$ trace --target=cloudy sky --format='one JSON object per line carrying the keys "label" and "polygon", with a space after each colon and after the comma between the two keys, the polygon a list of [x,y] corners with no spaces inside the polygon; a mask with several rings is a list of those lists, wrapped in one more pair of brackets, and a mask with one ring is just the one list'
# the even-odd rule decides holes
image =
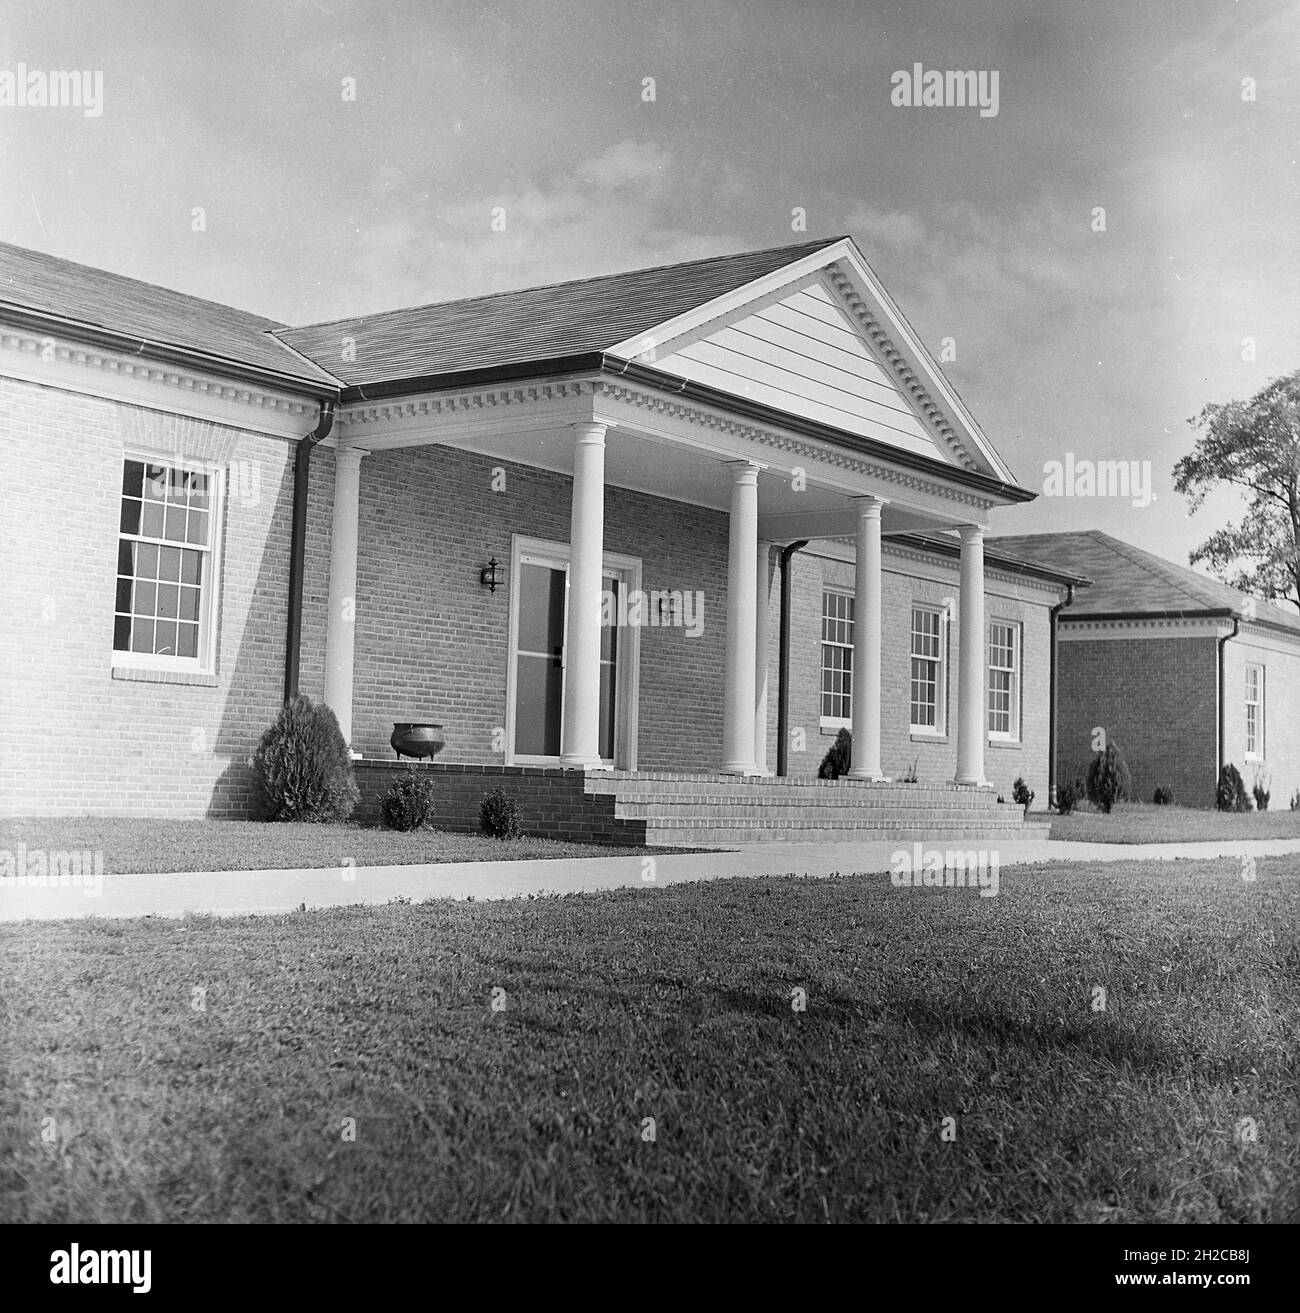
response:
{"label": "cloudy sky", "polygon": [[[1247,396],[1300,364],[1300,184],[1297,179],[1300,4],[1295,0],[946,0],[713,0],[600,3],[295,0],[0,2],[0,67],[103,70],[103,115],[0,108],[0,238],[298,323],[843,233],[852,234],[931,349],[952,337],[957,358],[944,368],[1023,484],[1040,489],[1045,461],[1079,458],[1151,461],[1155,499],[1144,509],[1119,500],[1046,499],[995,517],[995,531],[1101,527],[1178,561],[1236,507],[1220,498],[1189,520],[1169,472],[1194,437],[1186,421],[1207,402]],[[999,113],[891,105],[891,74],[920,62],[925,68],[998,71]],[[806,210],[807,232],[791,231],[794,208]],[[505,232],[492,231],[493,208],[505,208]]]}

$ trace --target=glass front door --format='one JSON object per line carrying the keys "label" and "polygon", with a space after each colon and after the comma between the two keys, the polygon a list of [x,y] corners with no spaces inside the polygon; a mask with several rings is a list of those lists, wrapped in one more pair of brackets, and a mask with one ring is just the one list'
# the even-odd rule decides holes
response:
{"label": "glass front door", "polygon": [[[515,574],[517,594],[512,759],[517,762],[552,762],[560,758],[565,669],[564,647],[568,586],[568,561],[530,554],[521,556]],[[618,620],[626,603],[627,581],[622,571],[606,569],[602,581],[603,595],[600,668],[600,753],[603,761],[612,767],[622,755],[622,718],[618,707],[623,683],[619,673],[622,656]]]}

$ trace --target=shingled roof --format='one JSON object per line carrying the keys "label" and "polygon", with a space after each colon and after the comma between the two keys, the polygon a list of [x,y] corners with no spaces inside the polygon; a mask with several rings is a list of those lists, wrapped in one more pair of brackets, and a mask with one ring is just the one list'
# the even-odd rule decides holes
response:
{"label": "shingled roof", "polygon": [[[599,353],[843,239],[828,239],[415,307],[277,331],[281,339],[352,386],[436,376]],[[342,360],[341,343],[346,336],[355,342],[355,360]]]}
{"label": "shingled roof", "polygon": [[[1000,536],[987,539],[987,548],[1059,569],[1077,572],[1092,580],[1090,587],[1078,594],[1063,619],[1097,616],[1159,616],[1233,613],[1241,616],[1252,599],[1233,588],[1096,530]],[[1300,634],[1300,615],[1270,604],[1255,601],[1255,622]]]}
{"label": "shingled roof", "polygon": [[328,372],[294,352],[272,333],[284,325],[225,305],[156,286],[149,283],[5,243],[0,243],[0,310],[11,307],[65,320],[70,335],[106,333],[134,339],[163,348],[177,348],[209,359],[215,364],[226,362],[313,384],[315,388],[336,383]]}

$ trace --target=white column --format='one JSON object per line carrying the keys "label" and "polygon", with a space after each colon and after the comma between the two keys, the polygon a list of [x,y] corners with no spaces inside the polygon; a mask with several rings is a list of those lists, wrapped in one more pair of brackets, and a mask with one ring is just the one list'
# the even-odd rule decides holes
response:
{"label": "white column", "polygon": [[335,452],[335,479],[331,542],[326,643],[325,702],[334,711],[345,741],[351,744],[354,673],[355,632],[355,603],[359,525],[360,463],[368,451],[341,445]]}
{"label": "white column", "polygon": [[857,513],[856,538],[853,666],[852,681],[852,734],[851,779],[884,780],[881,768],[882,555],[881,536],[882,499],[866,496],[854,499]]}
{"label": "white column", "polygon": [[961,543],[959,617],[959,709],[956,784],[981,785],[986,783],[984,775],[984,750],[986,738],[986,652],[983,548],[984,526],[965,525],[959,527]]}
{"label": "white column", "polygon": [[603,556],[604,462],[606,424],[585,422],[573,425],[576,435],[572,492],[568,602],[565,637],[565,674],[560,763],[567,767],[598,768],[600,764],[599,737],[601,588]]}
{"label": "white column", "polygon": [[754,734],[758,496],[757,481],[759,464],[748,461],[729,461],[733,479],[731,492],[725,668],[724,677],[723,772],[741,775],[754,773]]}
{"label": "white column", "polygon": [[765,776],[769,774],[767,759],[767,743],[770,615],[771,543],[760,542],[757,557],[757,600],[755,654],[754,766],[757,774]]}

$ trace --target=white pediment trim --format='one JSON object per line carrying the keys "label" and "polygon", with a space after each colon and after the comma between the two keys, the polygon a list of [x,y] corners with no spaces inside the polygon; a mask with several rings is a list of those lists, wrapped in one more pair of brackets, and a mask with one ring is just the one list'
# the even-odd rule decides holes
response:
{"label": "white pediment trim", "polygon": [[608,354],[652,365],[689,344],[716,333],[818,282],[858,327],[864,341],[938,447],[955,464],[1014,484],[1013,476],[851,239],[846,237],[707,303],[614,345]]}

